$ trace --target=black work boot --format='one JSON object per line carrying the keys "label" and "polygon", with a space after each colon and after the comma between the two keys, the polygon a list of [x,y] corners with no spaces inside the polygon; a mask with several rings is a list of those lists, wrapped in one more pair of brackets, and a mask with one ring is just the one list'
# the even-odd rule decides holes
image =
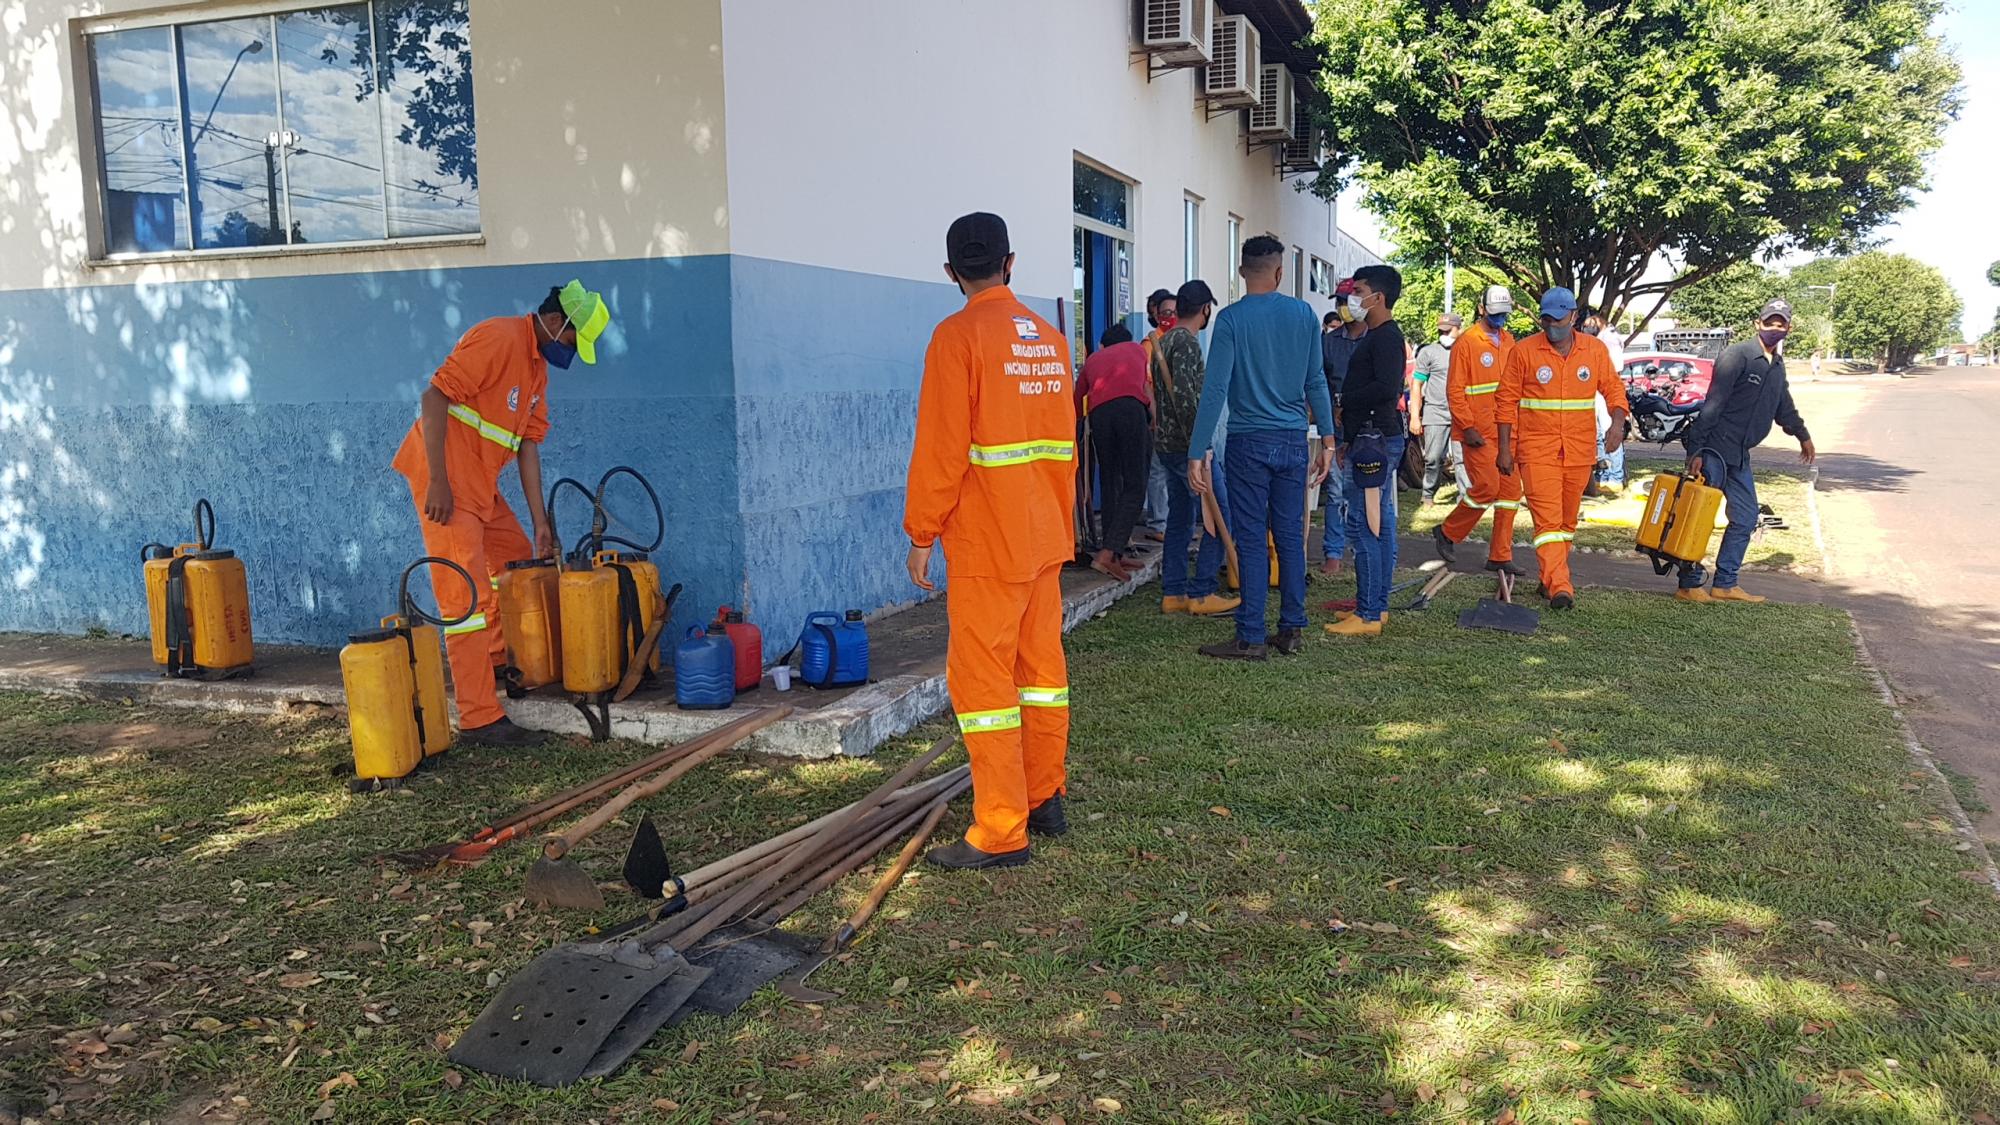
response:
{"label": "black work boot", "polygon": [[1574,594],[1567,592],[1558,592],[1549,599],[1550,608],[1556,610],[1567,610],[1573,608],[1575,601]]}
{"label": "black work boot", "polygon": [[1448,564],[1454,563],[1456,558],[1456,544],[1445,533],[1441,524],[1432,528],[1432,536],[1435,548],[1439,558]]}
{"label": "black work boot", "polygon": [[1227,660],[1263,661],[1268,658],[1268,647],[1263,644],[1250,645],[1236,638],[1231,640],[1201,647],[1198,651],[1201,655]]}
{"label": "black work boot", "polygon": [[1526,577],[1527,571],[1511,560],[1489,560],[1485,564],[1485,569],[1491,572],[1504,573],[1516,578]]}
{"label": "black work boot", "polygon": [[1034,836],[1059,837],[1068,833],[1069,828],[1064,809],[1063,794],[1057,793],[1031,809],[1027,821],[1027,831]]}
{"label": "black work boot", "polygon": [[459,730],[459,741],[473,745],[496,747],[517,747],[537,745],[545,741],[547,736],[519,727],[504,717],[498,721],[481,727]]}
{"label": "black work boot", "polygon": [[1304,638],[1301,630],[1293,628],[1280,628],[1269,646],[1281,655],[1290,656],[1296,655],[1304,648]]}
{"label": "black work boot", "polygon": [[942,868],[971,870],[1018,866],[1028,863],[1031,858],[1031,848],[1025,847],[1012,852],[991,853],[980,850],[963,839],[954,843],[932,849],[925,857],[928,863]]}

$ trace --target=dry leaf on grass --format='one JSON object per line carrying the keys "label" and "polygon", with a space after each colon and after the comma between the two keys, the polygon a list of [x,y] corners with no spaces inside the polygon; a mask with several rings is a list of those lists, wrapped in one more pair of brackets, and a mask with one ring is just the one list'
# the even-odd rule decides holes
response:
{"label": "dry leaf on grass", "polygon": [[1123,1107],[1121,1102],[1111,1097],[1099,1096],[1093,1100],[1093,1108],[1102,1113],[1114,1114],[1122,1112]]}
{"label": "dry leaf on grass", "polygon": [[358,1086],[358,1081],[352,1073],[343,1071],[334,1078],[322,1083],[318,1089],[318,1097],[322,1100],[329,1099],[336,1090],[343,1088],[352,1088]]}
{"label": "dry leaf on grass", "polygon": [[317,972],[305,971],[300,972],[281,974],[277,979],[277,983],[282,987],[289,989],[301,989],[310,987],[322,982],[323,978]]}
{"label": "dry leaf on grass", "polygon": [[694,1062],[704,1047],[704,1043],[699,1040],[690,1040],[683,1049],[679,1060],[685,1064]]}

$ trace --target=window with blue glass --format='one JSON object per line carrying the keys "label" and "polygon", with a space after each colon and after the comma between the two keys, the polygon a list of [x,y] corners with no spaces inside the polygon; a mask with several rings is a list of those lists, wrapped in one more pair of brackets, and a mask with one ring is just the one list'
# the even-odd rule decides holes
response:
{"label": "window with blue glass", "polygon": [[372,0],[237,18],[108,31],[87,37],[101,187],[104,250],[109,255],[269,246],[336,244],[475,233],[480,231],[468,0]]}

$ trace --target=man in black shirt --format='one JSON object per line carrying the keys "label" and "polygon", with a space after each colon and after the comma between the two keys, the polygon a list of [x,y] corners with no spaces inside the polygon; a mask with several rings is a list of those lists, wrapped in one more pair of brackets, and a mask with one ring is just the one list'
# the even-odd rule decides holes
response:
{"label": "man in black shirt", "polygon": [[1728,348],[1716,362],[1714,376],[1700,413],[1684,437],[1690,474],[1699,473],[1709,485],[1724,489],[1729,522],[1717,552],[1712,591],[1702,590],[1703,568],[1697,564],[1682,568],[1677,595],[1681,600],[1761,602],[1766,599],[1740,590],[1737,576],[1760,513],[1749,452],[1768,436],[1774,422],[1800,444],[1800,460],[1811,465],[1817,452],[1788,389],[1782,344],[1791,329],[1792,310],[1788,302],[1778,298],[1767,303],[1759,313],[1756,337]]}
{"label": "man in black shirt", "polygon": [[[1364,433],[1380,435],[1383,460],[1391,468],[1400,463],[1408,433],[1398,402],[1405,386],[1406,342],[1392,311],[1402,291],[1400,272],[1386,265],[1369,265],[1355,271],[1353,297],[1368,328],[1351,355],[1341,397],[1342,444],[1350,446]],[[1378,527],[1371,531],[1366,518],[1357,519],[1356,557],[1357,603],[1355,613],[1327,626],[1328,633],[1345,636],[1379,636],[1385,619],[1397,556],[1397,521],[1393,478],[1381,492]],[[1366,495],[1351,457],[1342,469],[1350,512],[1365,513]]]}

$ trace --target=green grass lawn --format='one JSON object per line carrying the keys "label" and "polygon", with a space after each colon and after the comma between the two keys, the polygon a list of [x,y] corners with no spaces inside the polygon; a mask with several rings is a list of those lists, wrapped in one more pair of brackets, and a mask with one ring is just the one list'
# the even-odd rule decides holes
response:
{"label": "green grass lawn", "polygon": [[[302,1120],[405,1121],[871,1120],[1414,1121],[1963,1121],[2000,1102],[2000,900],[1975,881],[1850,652],[1845,616],[1816,606],[1691,607],[1659,596],[1597,591],[1528,640],[1452,627],[1485,583],[1468,577],[1426,612],[1399,612],[1381,641],[1340,643],[1316,632],[1301,658],[1222,667],[1190,655],[1226,625],[1160,617],[1135,597],[1071,638],[1075,721],[1070,837],[1039,846],[1033,866],[992,876],[917,873],[896,892],[849,959],[813,979],[846,997],[814,1010],[763,993],[731,1019],[700,1017],[666,1033],[612,1080],[552,1092],[451,1071],[441,1052],[508,973],[589,919],[526,910],[517,897],[529,847],[467,872],[413,877],[368,856],[465,832],[490,814],[642,752],[629,743],[455,759],[400,796],[351,797],[339,781],[345,737],[332,721],[209,718],[0,694],[0,1093],[35,1109],[53,1092],[69,1120]],[[915,737],[872,760],[814,764],[726,758],[649,803],[677,853],[701,862],[857,796],[921,744]],[[820,930],[867,885],[859,875],[797,925]],[[580,858],[611,878],[625,833],[607,830]],[[632,912],[620,895],[597,923]]]}
{"label": "green grass lawn", "polygon": [[[1824,566],[1813,538],[1807,498],[1809,472],[1799,467],[1773,468],[1759,465],[1756,475],[1760,503],[1771,507],[1789,525],[1783,529],[1760,529],[1746,553],[1746,566],[1817,574]],[[1575,544],[1582,547],[1630,552],[1635,534],[1631,526],[1610,526],[1588,522],[1593,513],[1630,510],[1630,504],[1585,499]],[[1405,533],[1427,534],[1450,514],[1457,501],[1457,485],[1449,483],[1442,491],[1446,503],[1410,503],[1418,494],[1407,490],[1400,493],[1399,522]],[[1679,461],[1637,455],[1628,457],[1625,497],[1643,496],[1654,474],[1675,468]],[[1525,512],[1516,521],[1515,538],[1522,545],[1532,540],[1532,523]],[[1490,535],[1490,524],[1484,524],[1472,534],[1478,539]],[[1711,542],[1711,561],[1722,536],[1719,528]]]}

